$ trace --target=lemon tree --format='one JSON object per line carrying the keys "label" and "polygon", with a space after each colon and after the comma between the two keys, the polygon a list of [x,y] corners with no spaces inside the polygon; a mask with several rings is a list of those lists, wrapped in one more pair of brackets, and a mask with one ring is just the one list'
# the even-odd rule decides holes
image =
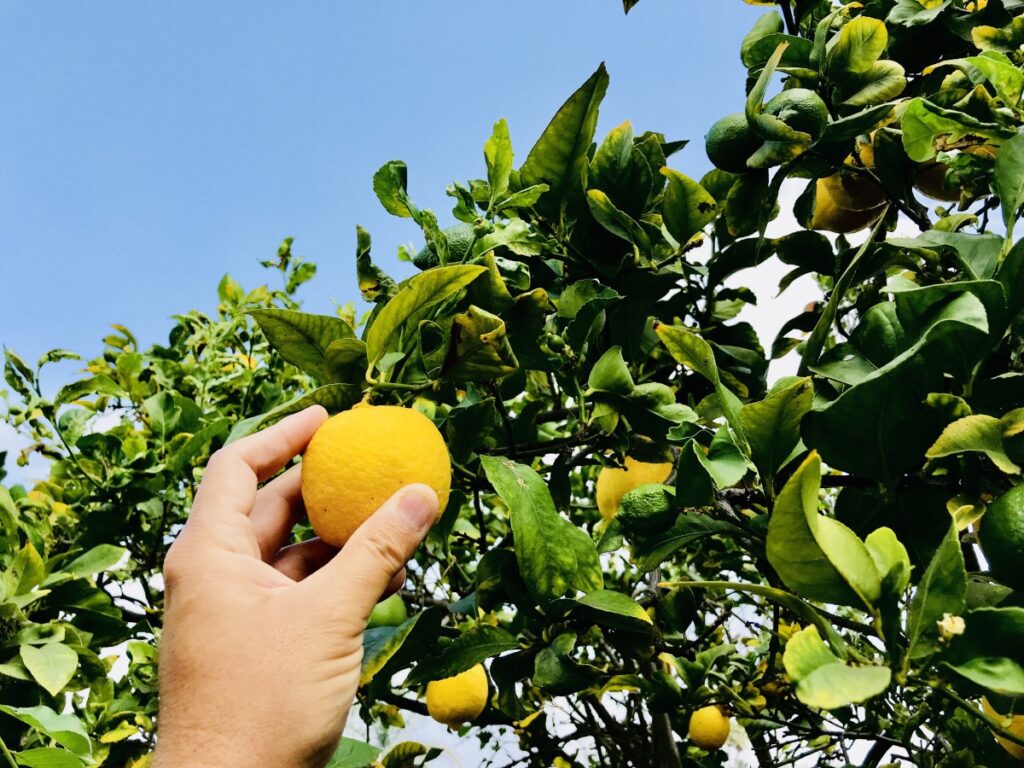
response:
{"label": "lemon tree", "polygon": [[[407,569],[408,581],[366,630],[358,712],[368,725],[399,730],[413,715],[427,716],[494,751],[493,765],[666,767],[752,764],[1010,766],[1024,747],[1018,720],[1024,696],[1021,475],[1024,468],[1024,259],[1018,225],[1024,198],[1024,5],[1016,0],[878,0],[847,4],[824,0],[758,1],[764,13],[736,38],[747,94],[725,117],[708,114],[704,141],[638,128],[614,115],[608,133],[597,133],[599,110],[612,80],[602,65],[570,95],[530,147],[513,145],[504,119],[485,137],[478,175],[449,185],[450,213],[424,209],[410,197],[406,162],[388,161],[372,178],[376,197],[423,245],[388,256],[362,227],[353,234],[360,298],[331,315],[303,313],[296,291],[316,290],[313,265],[293,254],[290,239],[264,264],[280,288],[221,281],[218,314],[182,313],[163,345],[142,349],[127,329],[117,328],[81,375],[51,396],[41,380],[70,352],[55,350],[33,365],[6,351],[7,421],[28,438],[29,450],[50,460],[50,477],[33,487],[0,487],[0,739],[17,765],[145,765],[158,718],[155,666],[163,605],[158,570],[167,545],[179,529],[210,451],[315,402],[336,414],[303,459],[311,521],[340,540],[403,482],[428,482],[445,502],[438,521]],[[421,764],[438,756],[429,744],[400,744],[389,751],[345,738],[334,765]],[[774,339],[746,321],[743,309],[759,299],[791,313]],[[774,291],[751,291],[757,268],[771,258],[790,268]],[[790,305],[786,288],[805,275],[818,283],[820,301]],[[112,677],[99,653],[124,642],[129,673]],[[707,169],[698,179],[680,172],[682,156]],[[499,754],[507,739],[518,741],[520,757]],[[630,13],[655,12],[628,0]],[[305,520],[294,537],[313,535]]]}

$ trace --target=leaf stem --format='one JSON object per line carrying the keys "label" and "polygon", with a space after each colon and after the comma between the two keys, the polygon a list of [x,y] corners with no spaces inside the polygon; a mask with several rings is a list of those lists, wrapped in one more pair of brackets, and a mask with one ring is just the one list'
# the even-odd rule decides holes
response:
{"label": "leaf stem", "polygon": [[1,737],[0,739],[0,747],[7,763],[12,768],[19,768],[19,767],[13,755]]}

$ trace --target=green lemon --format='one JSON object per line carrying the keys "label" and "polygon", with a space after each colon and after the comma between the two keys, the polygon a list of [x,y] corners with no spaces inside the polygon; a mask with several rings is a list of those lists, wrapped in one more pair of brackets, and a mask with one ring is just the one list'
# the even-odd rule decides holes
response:
{"label": "green lemon", "polygon": [[725,116],[712,125],[705,137],[707,156],[716,167],[734,173],[742,173],[748,170],[746,160],[762,145],[762,139],[750,126],[744,113],[740,112]]}
{"label": "green lemon", "polygon": [[367,624],[367,628],[390,626],[396,626],[402,624],[406,619],[408,614],[404,602],[396,592],[376,605],[371,613]]}
{"label": "green lemon", "polygon": [[827,107],[819,95],[810,89],[793,88],[780,93],[766,103],[765,112],[779,118],[791,128],[809,134],[814,141],[819,138],[828,124],[829,114]]}
{"label": "green lemon", "polygon": [[674,507],[674,491],[667,486],[655,483],[648,483],[631,490],[622,496],[619,506],[618,519],[623,528],[628,532],[647,534],[659,532],[671,526],[675,519],[678,510]]}
{"label": "green lemon", "polygon": [[1019,485],[1008,491],[990,504],[981,521],[979,540],[993,575],[1002,583],[1017,590],[1024,591],[1024,573],[1020,567],[1024,559],[1024,485]]}
{"label": "green lemon", "polygon": [[[469,255],[476,235],[473,225],[468,223],[460,223],[443,230],[447,240],[449,255],[449,263],[459,263],[465,261]],[[412,259],[414,265],[422,270],[428,269],[439,265],[438,255],[426,244]]]}

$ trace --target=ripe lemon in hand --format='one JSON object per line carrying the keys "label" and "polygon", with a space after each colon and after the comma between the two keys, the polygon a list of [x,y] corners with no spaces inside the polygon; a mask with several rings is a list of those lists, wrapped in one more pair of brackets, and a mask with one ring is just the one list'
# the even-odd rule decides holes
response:
{"label": "ripe lemon in hand", "polygon": [[486,707],[488,699],[488,681],[486,671],[481,663],[452,677],[427,683],[426,702],[429,715],[434,719],[456,729],[462,724],[476,719]]}
{"label": "ripe lemon in hand", "polygon": [[416,410],[395,406],[373,406],[364,404],[335,415],[322,424],[311,439],[302,460],[302,495],[310,522],[319,538],[334,546],[341,547],[361,523],[371,516],[389,497],[408,484],[421,483],[428,485],[437,493],[440,511],[444,509],[449,496],[451,480],[451,463],[445,442],[432,421]]}
{"label": "ripe lemon in hand", "polygon": [[691,743],[705,750],[710,751],[718,750],[724,745],[728,738],[730,730],[730,721],[717,706],[711,705],[696,710],[691,717],[688,730],[688,736]]}
{"label": "ripe lemon in hand", "polygon": [[599,473],[596,482],[596,498],[599,511],[606,520],[610,520],[617,513],[621,497],[631,490],[645,484],[664,482],[672,472],[673,464],[669,462],[655,463],[641,462],[627,456],[623,468],[603,467]]}

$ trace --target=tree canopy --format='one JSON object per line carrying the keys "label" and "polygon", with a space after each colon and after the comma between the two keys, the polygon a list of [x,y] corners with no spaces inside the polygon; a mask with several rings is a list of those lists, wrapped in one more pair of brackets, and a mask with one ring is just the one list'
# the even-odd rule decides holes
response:
{"label": "tree canopy", "polygon": [[[748,97],[726,118],[708,114],[706,142],[682,141],[623,122],[603,137],[594,135],[610,75],[602,65],[567,99],[529,151],[514,152],[507,123],[499,119],[484,146],[481,177],[448,186],[454,208],[441,217],[411,200],[406,162],[388,161],[372,178],[384,209],[422,227],[424,248],[397,252],[419,270],[407,280],[392,279],[364,229],[356,231],[355,265],[365,313],[350,303],[331,316],[303,313],[296,291],[315,289],[315,265],[293,254],[290,237],[264,265],[280,288],[220,281],[218,312],[178,314],[165,344],[142,348],[128,329],[117,325],[79,377],[49,398],[39,381],[47,366],[78,355],[54,349],[33,365],[6,350],[7,421],[30,440],[29,453],[49,459],[48,478],[30,487],[0,487],[0,738],[11,766],[146,766],[158,718],[156,670],[162,608],[160,565],[184,519],[211,451],[315,402],[336,413],[363,400],[414,407],[433,419],[446,437],[455,472],[449,504],[411,565],[402,594],[408,618],[366,631],[359,714],[367,722],[401,729],[405,712],[424,713],[424,686],[485,662],[493,696],[469,731],[486,747],[498,731],[516,736],[528,766],[715,766],[747,748],[759,764],[1003,766],[1023,742],[996,713],[1024,712],[1024,581],[1006,561],[1024,554],[1007,523],[1024,463],[1024,247],[1014,233],[1024,200],[1024,2],[1017,0],[746,1],[766,8],[751,30],[737,32]],[[768,346],[740,312],[759,297],[743,285],[768,258],[791,267],[772,302],[787,303],[786,288],[805,274],[818,282],[822,300],[798,307]],[[672,465],[662,483],[603,515],[596,478],[627,459]],[[387,751],[346,738],[331,765],[419,765],[438,756],[430,746],[404,742]],[[730,747],[708,752],[687,737],[690,715],[711,703],[733,719]],[[795,232],[765,235],[784,199],[797,184]],[[707,175],[695,180],[672,167],[678,151],[710,156]],[[770,362],[792,359],[797,375],[770,379]],[[127,669],[119,670],[109,649],[123,644]],[[496,753],[492,765],[517,764]]]}

